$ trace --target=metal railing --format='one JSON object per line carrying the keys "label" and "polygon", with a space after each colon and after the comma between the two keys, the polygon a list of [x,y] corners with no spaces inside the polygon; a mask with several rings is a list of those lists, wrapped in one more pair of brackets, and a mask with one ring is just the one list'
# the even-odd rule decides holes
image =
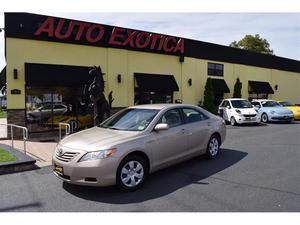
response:
{"label": "metal railing", "polygon": [[71,128],[70,124],[68,123],[61,123],[63,122],[59,123],[59,142],[61,139],[61,132],[62,126],[65,126],[65,136],[66,136],[72,133],[73,131]]}
{"label": "metal railing", "polygon": [[11,145],[11,146],[14,150],[14,131],[13,127],[18,128],[23,130],[23,137],[24,151],[25,155],[26,153],[26,142],[28,138],[28,129],[25,127],[13,124],[0,124],[1,125],[8,127],[10,127]]}

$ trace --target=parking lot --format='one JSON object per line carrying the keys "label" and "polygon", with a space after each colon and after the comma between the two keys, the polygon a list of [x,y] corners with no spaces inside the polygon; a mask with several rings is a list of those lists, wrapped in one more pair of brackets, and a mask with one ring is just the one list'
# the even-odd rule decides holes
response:
{"label": "parking lot", "polygon": [[38,170],[0,176],[0,211],[56,211],[60,212],[71,211],[93,211],[97,212],[110,211],[153,211],[157,212],[174,211],[202,212],[213,211],[231,211],[235,212],[248,211],[300,211],[300,122],[294,122],[290,124],[271,124],[256,126],[239,126],[235,127],[227,126],[227,138],[217,159],[212,161],[207,160],[203,157],[199,157],[158,172],[150,176],[143,188],[135,192],[129,193],[121,192],[115,187],[102,188],[82,187],[65,184],[54,176],[51,171],[51,167],[45,167]]}

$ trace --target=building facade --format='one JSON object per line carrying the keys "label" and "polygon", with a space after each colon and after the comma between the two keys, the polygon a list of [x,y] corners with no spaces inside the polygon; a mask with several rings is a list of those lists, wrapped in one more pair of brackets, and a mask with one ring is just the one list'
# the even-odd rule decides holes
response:
{"label": "building facade", "polygon": [[89,110],[83,95],[84,89],[93,81],[88,72],[94,64],[101,67],[104,74],[106,96],[112,91],[114,100],[111,107],[118,109],[136,104],[168,102],[173,103],[177,101],[196,105],[203,100],[204,87],[208,77],[212,78],[216,104],[223,98],[232,97],[234,84],[238,77],[242,83],[242,98],[266,98],[291,101],[295,103],[300,103],[300,61],[280,57],[261,54],[219,45],[177,37],[124,28],[41,15],[22,13],[5,13],[5,48],[7,65],[6,70],[6,83],[8,122],[28,126],[30,132],[51,130],[59,120],[64,121],[63,115],[68,115],[77,127],[84,127],[89,126]]}

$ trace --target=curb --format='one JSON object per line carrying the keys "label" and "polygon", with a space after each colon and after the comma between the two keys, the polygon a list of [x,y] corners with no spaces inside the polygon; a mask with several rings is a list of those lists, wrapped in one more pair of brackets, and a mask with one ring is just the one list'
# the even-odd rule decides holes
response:
{"label": "curb", "polygon": [[10,162],[0,163],[0,175],[5,174],[19,172],[31,170],[39,168],[35,165],[36,161],[36,160],[27,155],[26,155],[20,150],[16,150],[11,147],[11,146],[3,144],[0,144],[0,147],[5,149],[6,150],[10,153],[14,155],[17,159],[17,161]]}

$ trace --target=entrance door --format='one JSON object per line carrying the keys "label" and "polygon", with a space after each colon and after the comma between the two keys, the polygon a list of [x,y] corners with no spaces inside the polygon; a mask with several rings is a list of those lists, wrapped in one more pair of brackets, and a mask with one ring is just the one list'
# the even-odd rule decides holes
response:
{"label": "entrance door", "polygon": [[172,103],[173,101],[173,93],[171,92],[167,93],[161,92],[153,92],[137,90],[135,92],[135,97],[134,101],[135,105],[145,104],[149,104],[166,103]]}

